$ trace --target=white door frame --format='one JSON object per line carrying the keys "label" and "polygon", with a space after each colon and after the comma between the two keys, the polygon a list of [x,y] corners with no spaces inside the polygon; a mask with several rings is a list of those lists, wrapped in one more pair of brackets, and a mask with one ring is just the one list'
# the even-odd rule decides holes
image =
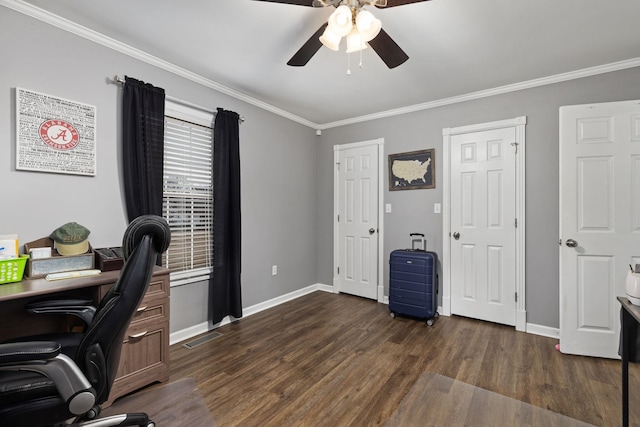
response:
{"label": "white door frame", "polygon": [[443,279],[441,288],[442,298],[442,304],[441,315],[451,315],[451,250],[450,237],[451,233],[450,204],[451,191],[450,186],[450,157],[451,136],[456,135],[512,127],[516,127],[516,142],[517,146],[516,167],[516,216],[517,220],[516,239],[516,290],[517,294],[516,309],[516,331],[526,331],[526,317],[525,292],[526,288],[525,277],[525,154],[525,134],[526,116],[522,116],[511,119],[458,127],[443,129],[443,204],[442,208],[443,220],[443,250],[442,259]]}
{"label": "white door frame", "polygon": [[334,207],[333,211],[334,215],[333,228],[333,293],[339,293],[339,287],[338,269],[339,261],[339,224],[338,219],[339,197],[339,167],[337,166],[339,162],[339,151],[368,146],[376,145],[378,148],[378,252],[377,261],[378,265],[377,284],[377,302],[383,302],[384,294],[384,263],[382,262],[384,257],[384,213],[383,209],[384,183],[384,137],[379,139],[346,144],[338,145],[334,145]]}

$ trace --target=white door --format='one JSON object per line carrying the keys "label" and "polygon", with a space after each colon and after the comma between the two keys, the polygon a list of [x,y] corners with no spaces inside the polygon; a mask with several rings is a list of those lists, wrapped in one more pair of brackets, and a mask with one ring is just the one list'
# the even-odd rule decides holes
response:
{"label": "white door", "polygon": [[516,322],[516,155],[516,127],[503,128],[453,135],[450,141],[450,251],[451,313],[513,326]]}
{"label": "white door", "polygon": [[562,107],[560,113],[560,350],[566,353],[613,358],[617,358],[620,323],[620,306],[615,297],[624,294],[624,282],[630,264],[640,263],[640,101],[618,102]]}
{"label": "white door", "polygon": [[360,143],[343,146],[336,146],[336,226],[337,230],[335,250],[336,274],[334,281],[337,291],[378,300],[379,276],[378,271],[379,261],[379,143],[374,141],[369,143]]}

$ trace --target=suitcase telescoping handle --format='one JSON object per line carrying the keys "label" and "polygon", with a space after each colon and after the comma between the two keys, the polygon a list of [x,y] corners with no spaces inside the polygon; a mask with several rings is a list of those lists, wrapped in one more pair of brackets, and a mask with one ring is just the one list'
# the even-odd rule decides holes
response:
{"label": "suitcase telescoping handle", "polygon": [[[426,242],[424,238],[424,234],[420,233],[410,233],[411,245],[411,249],[413,250],[417,250],[426,251]],[[416,248],[416,243],[418,243],[419,242],[420,247]],[[419,237],[419,239],[413,238],[415,237]]]}

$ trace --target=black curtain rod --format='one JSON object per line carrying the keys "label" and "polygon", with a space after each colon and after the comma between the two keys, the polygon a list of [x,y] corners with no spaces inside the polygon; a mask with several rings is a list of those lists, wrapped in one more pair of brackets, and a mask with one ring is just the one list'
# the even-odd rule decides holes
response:
{"label": "black curtain rod", "polygon": [[[166,95],[166,98],[172,101],[179,103],[199,109],[205,111],[210,111],[209,109],[202,107],[196,105],[183,100]],[[124,85],[126,81],[126,78],[115,75],[113,79],[113,82],[120,85]],[[245,121],[244,117],[239,117],[240,124],[241,123]],[[211,113],[215,116],[216,112],[215,111]]]}

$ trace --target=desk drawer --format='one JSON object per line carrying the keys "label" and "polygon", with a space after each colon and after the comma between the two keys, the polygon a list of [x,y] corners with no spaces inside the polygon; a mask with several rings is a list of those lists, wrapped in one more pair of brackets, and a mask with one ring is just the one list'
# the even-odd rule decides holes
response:
{"label": "desk drawer", "polygon": [[130,328],[139,323],[145,321],[162,322],[169,319],[169,298],[157,299],[149,298],[145,297],[138,308],[133,317],[130,324]]}
{"label": "desk drawer", "polygon": [[[169,296],[170,292],[170,283],[168,274],[164,274],[160,275],[154,275],[151,279],[144,297],[145,300],[165,298]],[[106,294],[113,286],[115,284],[111,283],[112,284],[108,284],[100,286],[99,299],[101,300]]]}
{"label": "desk drawer", "polygon": [[169,296],[169,276],[167,275],[157,277],[152,277],[145,295],[145,300],[160,298],[165,298]]}
{"label": "desk drawer", "polygon": [[124,339],[118,371],[108,400],[102,407],[108,407],[117,398],[156,381],[167,381],[169,377],[169,321],[161,322],[142,321],[130,327]]}
{"label": "desk drawer", "polygon": [[121,356],[121,362],[119,366],[117,376],[118,380],[122,379],[160,365],[164,365],[168,366],[168,335],[169,321],[160,323],[156,322],[140,322],[138,325],[130,327],[124,339]]}

